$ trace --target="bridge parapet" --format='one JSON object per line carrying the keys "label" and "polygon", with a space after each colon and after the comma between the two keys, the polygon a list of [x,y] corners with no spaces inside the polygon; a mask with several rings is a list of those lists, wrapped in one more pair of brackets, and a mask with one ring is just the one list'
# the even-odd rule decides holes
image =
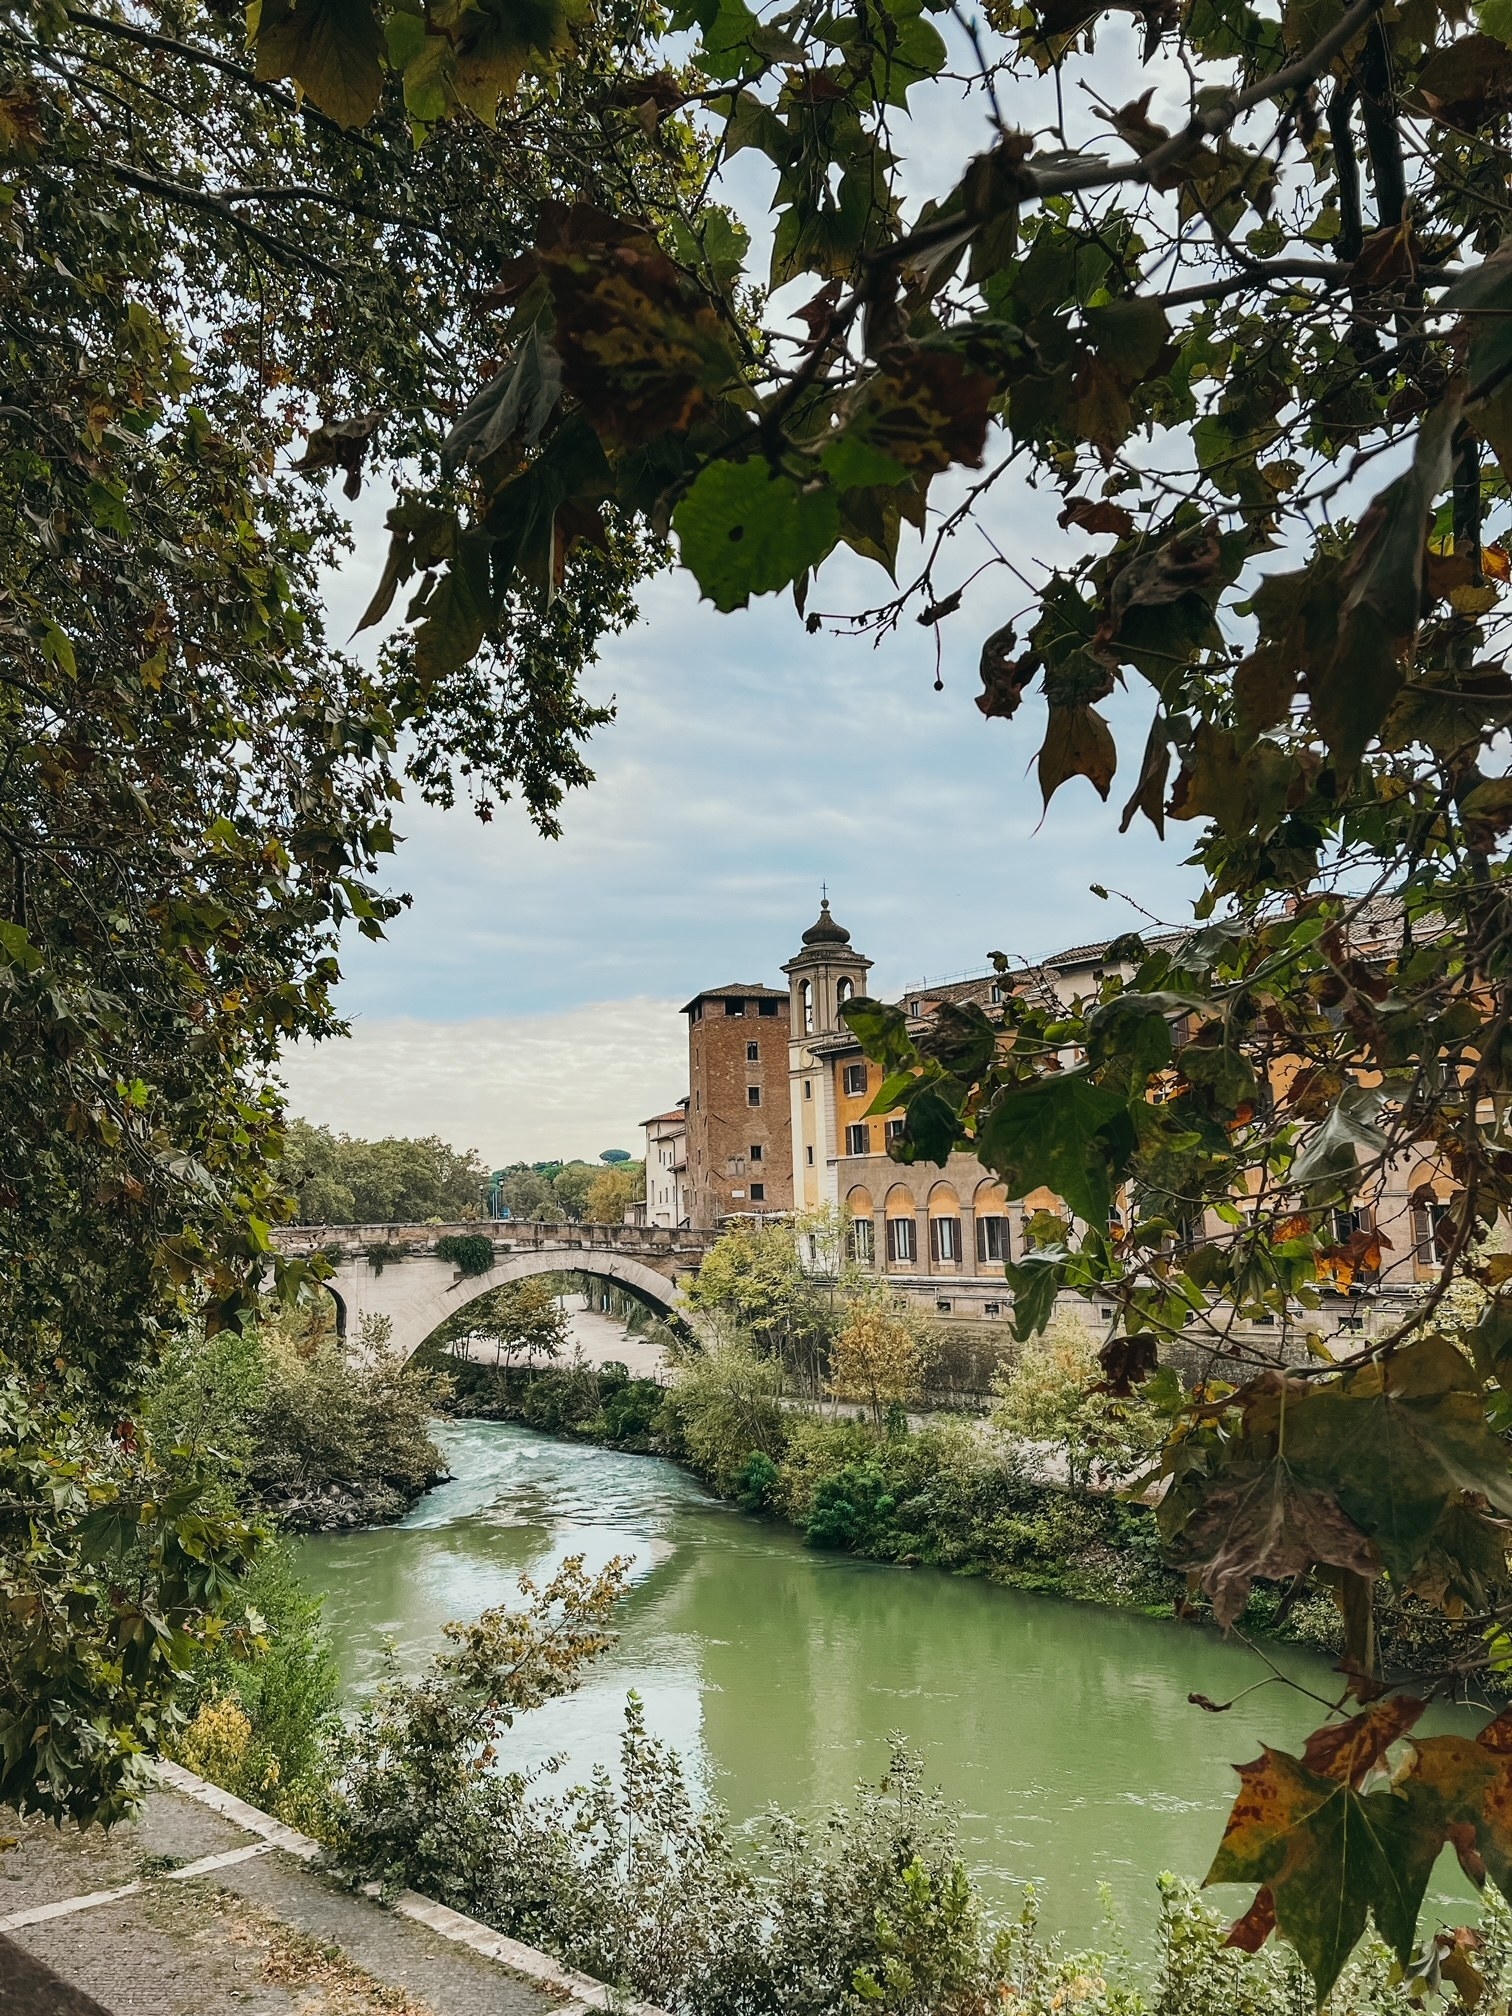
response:
{"label": "bridge parapet", "polygon": [[368,1250],[398,1247],[416,1255],[434,1254],[439,1241],[447,1238],[484,1236],[490,1240],[499,1255],[555,1249],[578,1252],[594,1250],[658,1257],[685,1255],[700,1261],[719,1236],[716,1232],[678,1228],[570,1222],[485,1220],[427,1224],[384,1224],[278,1227],[272,1235],[279,1250],[295,1258],[322,1252],[343,1256],[364,1255]]}
{"label": "bridge parapet", "polygon": [[[478,1296],[500,1285],[546,1273],[584,1272],[617,1282],[671,1317],[681,1283],[694,1275],[719,1234],[668,1227],[511,1221],[282,1227],[272,1234],[279,1249],[291,1258],[326,1254],[333,1268],[327,1286],[336,1302],[342,1334],[355,1340],[365,1317],[385,1318],[395,1347],[408,1357],[440,1323]],[[493,1253],[487,1268],[465,1272],[435,1250],[447,1237],[487,1238]]]}

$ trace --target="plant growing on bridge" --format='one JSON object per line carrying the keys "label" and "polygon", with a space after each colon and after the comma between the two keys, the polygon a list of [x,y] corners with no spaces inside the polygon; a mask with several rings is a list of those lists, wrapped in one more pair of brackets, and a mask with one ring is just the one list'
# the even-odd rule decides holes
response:
{"label": "plant growing on bridge", "polygon": [[462,1277],[485,1274],[494,1266],[495,1254],[492,1239],[483,1234],[446,1234],[436,1240],[434,1249],[437,1257],[455,1266]]}

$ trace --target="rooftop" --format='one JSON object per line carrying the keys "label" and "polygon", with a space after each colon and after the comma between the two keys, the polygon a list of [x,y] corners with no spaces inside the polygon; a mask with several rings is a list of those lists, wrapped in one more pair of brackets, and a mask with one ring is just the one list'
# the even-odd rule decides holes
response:
{"label": "rooftop", "polygon": [[722,985],[709,987],[701,990],[685,1004],[681,1012],[688,1013],[699,1001],[722,998],[775,999],[785,1001],[789,1000],[788,989],[771,989],[762,983],[742,982],[733,982]]}

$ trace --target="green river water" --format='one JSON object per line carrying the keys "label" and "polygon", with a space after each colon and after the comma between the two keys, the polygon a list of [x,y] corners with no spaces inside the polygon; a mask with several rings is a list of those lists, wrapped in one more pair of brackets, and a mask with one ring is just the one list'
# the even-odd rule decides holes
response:
{"label": "green river water", "polygon": [[[1267,1674],[1259,1657],[1205,1629],[1005,1590],[981,1580],[872,1564],[807,1549],[796,1536],[714,1501],[676,1465],[548,1439],[508,1424],[458,1423],[437,1430],[454,1474],[399,1525],[302,1542],[300,1574],[321,1595],[349,1694],[360,1696],[378,1676],[389,1639],[411,1669],[435,1648],[441,1624],[509,1599],[520,1571],[539,1576],[567,1553],[583,1552],[591,1567],[623,1553],[636,1560],[618,1642],[576,1694],[525,1717],[513,1733],[511,1762],[565,1753],[571,1779],[615,1757],[627,1689],[641,1693],[652,1731],[676,1744],[700,1784],[742,1822],[772,1803],[813,1813],[844,1797],[858,1778],[882,1773],[889,1731],[901,1730],[924,1755],[928,1774],[960,1808],[962,1850],[992,1902],[1012,1907],[1030,1878],[1042,1887],[1044,1923],[1084,1942],[1097,1937],[1103,1885],[1133,1945],[1144,1946],[1155,1914],[1152,1872],[1204,1873],[1237,1783],[1230,1765],[1254,1756],[1261,1741],[1291,1748],[1322,1716],[1315,1703],[1271,1684],[1217,1716],[1188,1704],[1193,1691],[1224,1701]],[[1323,1693],[1336,1681],[1321,1659],[1280,1649],[1277,1663]],[[1462,1920],[1462,1885],[1443,1861],[1434,1890]],[[1242,1909],[1240,1894],[1221,1890],[1216,1900]]]}

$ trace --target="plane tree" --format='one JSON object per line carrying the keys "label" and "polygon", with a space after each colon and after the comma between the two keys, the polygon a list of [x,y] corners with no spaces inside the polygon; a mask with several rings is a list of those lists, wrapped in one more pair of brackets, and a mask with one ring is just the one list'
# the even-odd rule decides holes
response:
{"label": "plane tree", "polygon": [[[222,8],[36,3],[0,14],[0,1514],[0,1800],[62,1816],[116,1818],[141,1782],[139,1759],[171,1734],[178,1672],[215,1638],[260,1536],[204,1494],[214,1449],[154,1450],[136,1415],[143,1384],[170,1336],[247,1321],[270,1285],[297,1294],[305,1276],[271,1252],[271,1226],[292,1212],[274,1073],[281,1044],[337,1034],[338,934],[379,935],[401,900],[386,880],[401,796],[470,800],[481,817],[510,796],[550,835],[566,792],[588,781],[584,737],[608,717],[581,685],[601,638],[626,621],[662,534],[620,513],[467,611],[454,586],[476,562],[445,441],[498,348],[485,297],[528,240],[539,204],[565,191],[658,218],[696,203],[699,142],[677,117],[650,127],[613,87],[662,18],[631,3],[544,41],[512,69],[509,115],[452,122],[431,136],[396,88],[361,133],[276,78],[266,47],[249,54],[244,25]],[[326,632],[326,585],[348,542],[346,500],[376,482],[430,574],[377,651],[359,659]]]}
{"label": "plane tree", "polygon": [[[467,526],[497,597],[615,514],[674,537],[681,562],[720,610],[789,590],[808,628],[972,637],[988,720],[1038,710],[1043,799],[1079,777],[1106,799],[1122,766],[1125,818],[1186,831],[1205,879],[1197,931],[1122,947],[1135,977],[1067,1010],[1026,988],[994,1015],[945,1011],[925,1038],[873,1003],[847,1011],[906,1121],[893,1152],[905,1162],[967,1144],[1019,1195],[1057,1195],[1010,1274],[1021,1331],[1042,1327],[1061,1288],[1094,1289],[1119,1311],[1102,1367],[1114,1393],[1151,1386],[1170,1419],[1161,1516],[1170,1549],[1223,1622],[1237,1617],[1254,1576],[1336,1594],[1346,1644],[1338,1709],[1297,1757],[1271,1751],[1249,1766],[1212,1874],[1258,1885],[1235,1942],[1290,1938],[1325,1994],[1369,1917],[1419,1977],[1476,1992],[1464,1945],[1414,1941],[1429,1868],[1448,1841],[1474,1877],[1509,1883],[1506,1718],[1471,1739],[1412,1736],[1420,1700],[1379,1669],[1375,1609],[1408,1596],[1462,1620],[1454,1683],[1505,1663],[1512,1606],[1505,1552],[1511,1267],[1489,1248],[1512,1200],[1508,723],[1504,587],[1512,441],[1512,258],[1506,250],[1512,13],[1419,0],[989,0],[980,12],[931,0],[685,0],[671,18],[681,56],[644,75],[643,127],[688,115],[769,197],[758,272],[746,233],[720,214],[672,229],[596,193],[542,203],[532,245],[499,276],[500,366],[481,381],[454,440]],[[419,17],[374,0],[263,14],[258,59],[342,119],[366,117],[389,66],[415,110],[465,101],[476,50],[498,54],[520,19],[481,1]],[[1359,1210],[1404,1156],[1433,1171],[1439,1280],[1402,1321],[1335,1354],[1306,1350],[1306,1306],[1326,1277],[1380,1263]],[[1122,751],[1103,705],[1120,685],[1143,697],[1147,724]],[[876,587],[835,610],[838,552],[874,563]],[[432,598],[466,598],[473,577],[459,555],[434,576]],[[369,70],[350,104],[332,73],[332,41]],[[428,564],[401,526],[389,562],[397,582]],[[1169,1364],[1176,1343],[1205,1355],[1195,1387]],[[1465,1283],[1482,1299],[1473,1325],[1446,1320]],[[1254,1316],[1274,1317],[1275,1349],[1256,1346]]]}

